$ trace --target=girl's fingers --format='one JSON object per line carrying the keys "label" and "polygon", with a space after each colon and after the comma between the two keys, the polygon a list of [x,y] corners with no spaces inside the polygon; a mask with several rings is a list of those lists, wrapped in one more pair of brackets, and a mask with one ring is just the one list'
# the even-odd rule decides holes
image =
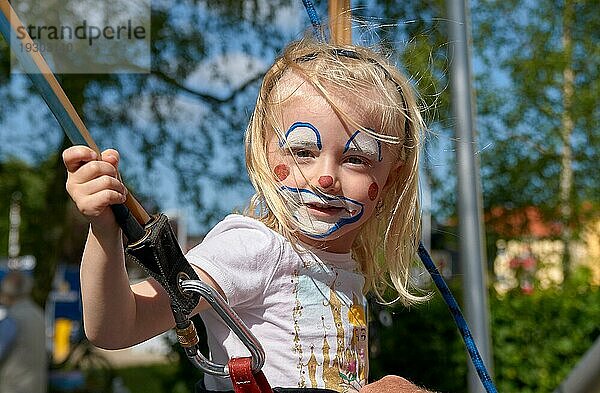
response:
{"label": "girl's fingers", "polygon": [[111,205],[124,203],[125,199],[124,195],[114,190],[104,190],[84,198],[77,204],[77,206],[81,213],[88,217],[97,217],[106,211],[106,208]]}
{"label": "girl's fingers", "polygon": [[73,146],[63,151],[63,161],[66,167],[68,172],[73,173],[85,164],[98,159],[98,154],[87,146]]}
{"label": "girl's fingers", "polygon": [[103,161],[92,161],[86,163],[79,168],[73,175],[73,181],[80,184],[85,183],[97,178],[104,176],[109,176],[115,178],[117,177],[117,169],[111,163]]}
{"label": "girl's fingers", "polygon": [[83,146],[75,146],[64,150],[63,159],[68,172],[68,176],[66,184],[66,189],[77,206],[78,210],[93,222],[100,220],[104,217],[113,216],[106,209],[111,205],[125,203],[127,192],[126,188],[118,178],[117,170],[119,159],[119,154],[115,149],[110,149],[103,152],[101,157],[90,148]]}
{"label": "girl's fingers", "polygon": [[91,195],[99,193],[105,190],[111,190],[116,192],[124,196],[127,194],[126,187],[117,179],[111,176],[107,175],[103,175],[87,182],[79,185],[79,192],[85,195]]}
{"label": "girl's fingers", "polygon": [[102,160],[106,162],[108,162],[116,168],[118,168],[118,164],[120,159],[120,156],[117,150],[113,149],[108,149],[102,152]]}

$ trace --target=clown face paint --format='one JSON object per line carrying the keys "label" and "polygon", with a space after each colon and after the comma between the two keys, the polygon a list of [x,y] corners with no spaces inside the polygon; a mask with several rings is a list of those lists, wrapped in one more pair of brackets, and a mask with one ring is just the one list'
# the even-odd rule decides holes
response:
{"label": "clown face paint", "polygon": [[[289,87],[294,92],[281,107],[281,129],[286,130],[283,135],[273,132],[268,143],[268,160],[271,171],[279,181],[278,188],[283,196],[292,220],[298,227],[297,237],[308,245],[338,253],[348,252],[365,223],[373,216],[385,185],[397,162],[391,149],[384,148],[383,144],[364,131],[360,131],[348,124],[321,94],[301,78],[288,78],[285,83],[299,83]],[[379,118],[356,102],[334,99],[336,106],[344,113],[351,114],[354,122],[377,132],[381,126]],[[290,171],[287,177],[281,176],[281,164],[286,164]]]}
{"label": "clown face paint", "polygon": [[285,180],[288,177],[290,173],[290,168],[285,164],[279,164],[274,168],[274,172],[277,178],[281,181]]}
{"label": "clown face paint", "polygon": [[381,147],[381,142],[375,139],[369,135],[360,131],[356,131],[350,138],[347,142],[344,148],[344,153],[352,153],[354,152],[359,153],[377,161],[382,161],[383,157]]}
{"label": "clown face paint", "polygon": [[286,144],[288,148],[293,150],[296,149],[321,150],[322,148],[321,136],[317,128],[311,124],[306,122],[296,122],[289,128],[285,135],[285,141],[280,141],[280,146]]}
{"label": "clown face paint", "polygon": [[315,239],[319,239],[327,237],[344,226],[358,221],[362,217],[364,209],[363,205],[359,202],[342,196],[331,196],[324,194],[316,194],[310,190],[287,187],[282,187],[281,190],[294,207],[293,216],[299,224],[299,229],[308,236]]}
{"label": "clown face paint", "polygon": [[371,201],[374,201],[377,197],[379,193],[379,188],[378,184],[374,182],[374,183],[371,184],[368,191],[368,196]]}

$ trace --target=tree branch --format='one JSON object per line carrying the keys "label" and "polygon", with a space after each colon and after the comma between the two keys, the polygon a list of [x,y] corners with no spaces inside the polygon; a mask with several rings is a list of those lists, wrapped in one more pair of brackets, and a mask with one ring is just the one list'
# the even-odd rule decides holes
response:
{"label": "tree branch", "polygon": [[253,77],[249,79],[232,91],[228,96],[223,98],[214,96],[197,90],[184,85],[184,84],[160,71],[153,71],[152,75],[182,91],[187,93],[206,102],[211,105],[220,105],[228,103],[234,99],[238,94],[254,83],[262,78],[265,72],[260,72]]}

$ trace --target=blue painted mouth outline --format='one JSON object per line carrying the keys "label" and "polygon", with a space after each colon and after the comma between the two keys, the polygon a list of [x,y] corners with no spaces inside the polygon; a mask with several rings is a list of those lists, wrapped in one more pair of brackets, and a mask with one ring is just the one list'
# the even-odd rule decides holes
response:
{"label": "blue painted mouth outline", "polygon": [[[364,204],[347,197],[339,196],[332,197],[325,194],[319,195],[310,190],[290,187],[286,186],[282,186],[279,190],[286,192],[293,193],[294,195],[301,194],[307,194],[312,195],[325,202],[332,201],[348,201],[360,207],[360,211],[356,214],[350,217],[344,217],[337,221],[327,232],[320,234],[313,233],[300,229],[304,234],[315,239],[319,239],[327,237],[344,226],[358,221],[362,217],[364,210]],[[299,218],[293,217],[297,220]]]}

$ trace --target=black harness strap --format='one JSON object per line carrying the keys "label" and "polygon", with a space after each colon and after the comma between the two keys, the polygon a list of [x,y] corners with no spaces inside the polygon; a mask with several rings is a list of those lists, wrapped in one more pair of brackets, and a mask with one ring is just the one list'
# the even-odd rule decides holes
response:
{"label": "black harness strap", "polygon": [[167,291],[174,312],[179,312],[189,316],[200,300],[200,294],[181,291],[180,283],[184,280],[199,280],[198,276],[183,254],[167,218],[164,214],[160,214],[145,226],[145,235],[138,241],[127,246],[125,251],[127,258],[135,262],[139,265]]}

